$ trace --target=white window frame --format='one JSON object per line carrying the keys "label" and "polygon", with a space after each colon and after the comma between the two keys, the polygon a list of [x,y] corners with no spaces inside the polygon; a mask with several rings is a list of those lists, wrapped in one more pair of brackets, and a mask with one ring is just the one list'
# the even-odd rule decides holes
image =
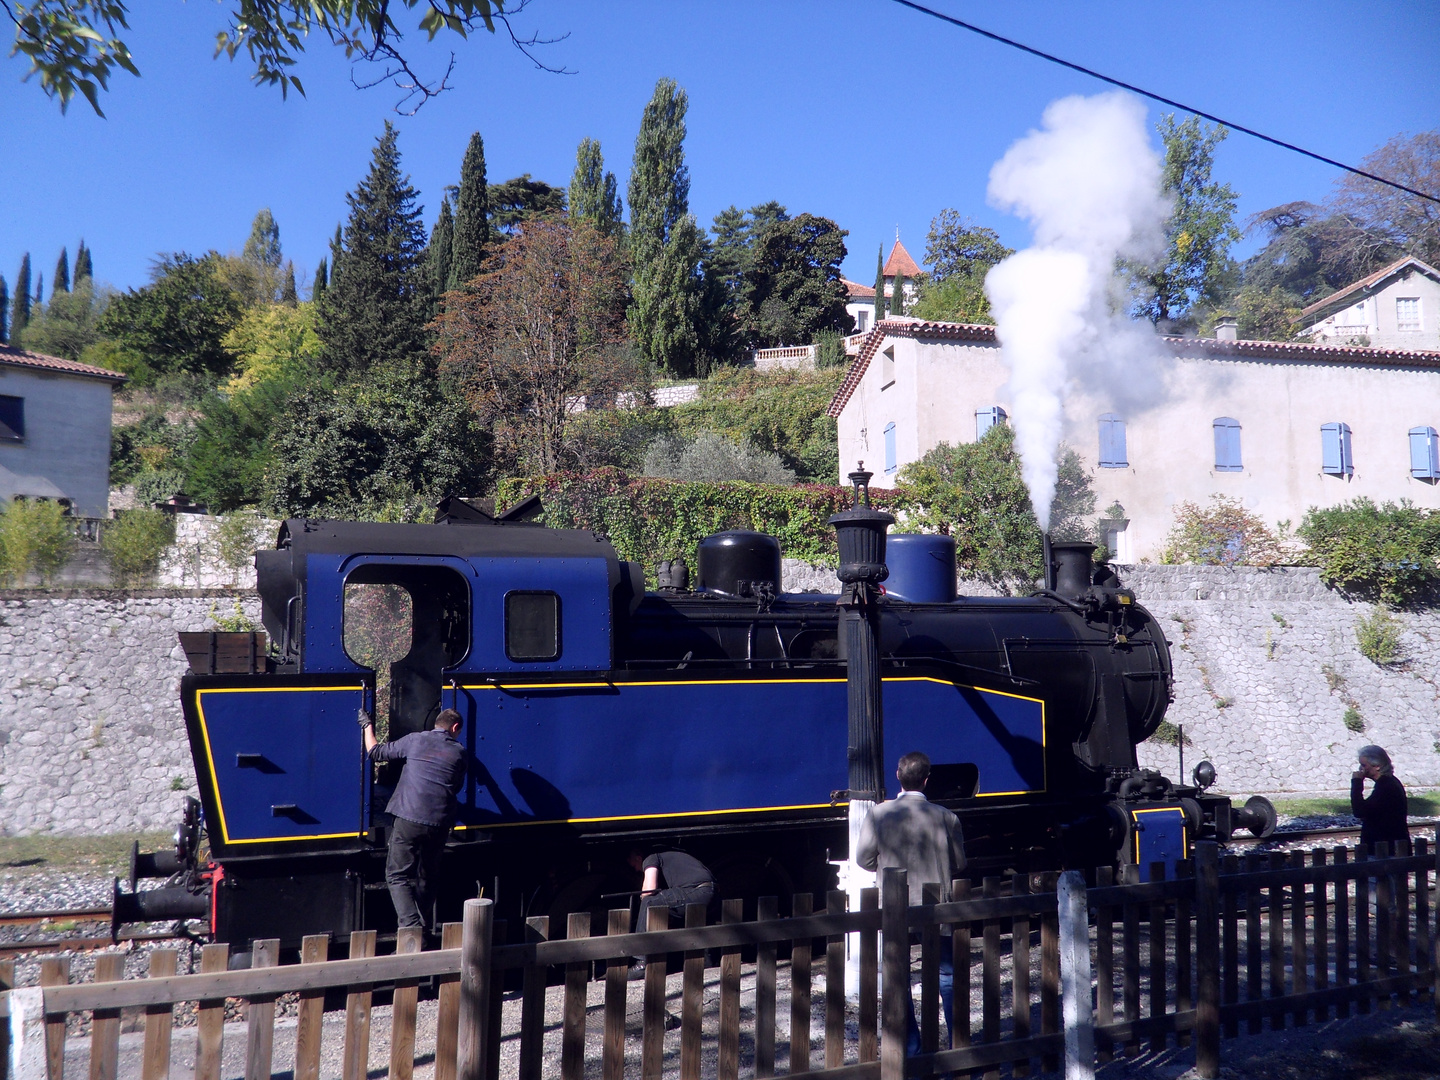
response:
{"label": "white window frame", "polygon": [[[1410,333],[1418,333],[1422,331],[1423,325],[1423,314],[1421,298],[1417,297],[1396,297],[1396,326],[1397,332]],[[1409,305],[1413,303],[1413,323],[1402,319],[1401,310],[1401,304]]]}

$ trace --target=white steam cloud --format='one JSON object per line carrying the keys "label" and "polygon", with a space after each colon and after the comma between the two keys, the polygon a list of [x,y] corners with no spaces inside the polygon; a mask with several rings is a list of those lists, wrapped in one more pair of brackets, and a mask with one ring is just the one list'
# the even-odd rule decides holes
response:
{"label": "white steam cloud", "polygon": [[1030,221],[1035,243],[991,269],[985,283],[1005,361],[1009,366],[1017,448],[1037,520],[1047,530],[1054,494],[1065,397],[1079,383],[1121,408],[1137,409],[1156,398],[1161,384],[1151,329],[1126,318],[1123,284],[1114,271],[1117,257],[1149,262],[1163,250],[1163,227],[1172,207],[1162,191],[1162,160],[1149,143],[1144,105],[1130,94],[1115,92],[1087,98],[1074,96],[1052,102],[1043,113],[1042,127],[1016,142],[990,171],[989,202]]}

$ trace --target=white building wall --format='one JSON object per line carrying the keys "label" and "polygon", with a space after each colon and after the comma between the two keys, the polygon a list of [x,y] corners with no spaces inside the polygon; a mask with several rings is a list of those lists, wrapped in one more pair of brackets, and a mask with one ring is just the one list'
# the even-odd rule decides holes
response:
{"label": "white building wall", "polygon": [[[108,380],[32,370],[0,363],[0,395],[23,397],[26,429],[24,443],[0,442],[0,468],[21,477],[42,477],[71,500],[77,516],[105,517],[107,513],[111,427],[112,385]],[[16,492],[0,489],[0,499],[9,500]]]}
{"label": "white building wall", "polygon": [[[1440,486],[1410,476],[1408,429],[1423,425],[1440,428],[1440,368],[1370,365],[1330,361],[1265,360],[1233,357],[1165,359],[1164,397],[1147,410],[1126,415],[1127,467],[1098,468],[1100,414],[1119,411],[1101,396],[1072,394],[1066,401],[1065,439],[1093,472],[1098,514],[1117,500],[1127,509],[1129,557],[1158,559],[1179,502],[1206,504],[1214,493],[1234,497],[1272,526],[1285,519],[1297,526],[1308,507],[1331,505],[1362,496],[1381,501],[1407,498],[1420,506],[1440,509]],[[883,428],[896,422],[898,465],[902,468],[941,442],[961,443],[975,440],[975,410],[1000,405],[1014,421],[1015,411],[1007,390],[1008,376],[998,345],[890,337],[883,344],[895,352],[895,383],[883,388],[883,350],[876,355],[838,420],[841,481],[861,458],[876,475],[875,485],[893,486],[895,474],[885,475]],[[1322,424],[1340,421],[1350,426],[1355,473],[1346,479],[1322,473]],[[1230,416],[1241,423],[1241,472],[1216,470],[1213,420]]]}
{"label": "white building wall", "polygon": [[[1380,288],[1364,296],[1354,297],[1349,303],[1307,327],[1304,333],[1319,342],[1345,343],[1357,338],[1365,338],[1372,347],[1411,350],[1440,350],[1440,283],[1424,273],[1412,269],[1390,279]],[[1415,329],[1400,330],[1397,319],[1397,300],[1414,299],[1419,301],[1420,325]]]}

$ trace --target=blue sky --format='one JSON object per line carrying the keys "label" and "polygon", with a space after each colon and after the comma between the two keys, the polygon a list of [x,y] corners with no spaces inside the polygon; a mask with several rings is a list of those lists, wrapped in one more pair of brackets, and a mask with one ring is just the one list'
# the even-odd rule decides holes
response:
{"label": "blue sky", "polygon": [[[1025,225],[985,205],[988,169],[1057,96],[1105,90],[1104,85],[880,0],[728,0],[535,0],[518,25],[569,39],[541,51],[546,61],[577,74],[540,72],[500,38],[427,46],[416,31],[410,48],[415,62],[436,73],[455,50],[454,90],[407,118],[393,114],[394,88],[355,89],[342,54],[317,40],[299,67],[308,98],[250,85],[243,61],[212,60],[213,39],[231,3],[136,0],[129,40],[143,77],[115,76],[100,120],[79,100],[66,115],[22,76],[21,59],[0,60],[0,273],[12,282],[24,250],[48,280],[60,247],[88,241],[101,279],[122,288],[142,285],[157,251],[239,251],[257,208],[271,207],[285,252],[307,276],[321,256],[386,118],[398,124],[404,163],[433,223],[444,185],[454,183],[469,134],[483,133],[491,181],[527,172],[552,183],[567,184],[580,138],[597,137],[623,189],[640,114],[658,76],[673,76],[688,92],[691,208],[705,225],[724,206],[778,199],[792,209],[831,217],[850,232],[846,275],[869,282],[877,247],[900,236],[920,259],[930,218],[949,205],[995,228],[1015,247],[1029,241]],[[932,7],[1352,164],[1394,134],[1440,127],[1440,5],[1424,0],[1266,2],[1015,2],[999,5],[933,0]],[[1336,171],[1237,134],[1220,149],[1215,173],[1241,193],[1241,217],[1283,201],[1325,198]]]}

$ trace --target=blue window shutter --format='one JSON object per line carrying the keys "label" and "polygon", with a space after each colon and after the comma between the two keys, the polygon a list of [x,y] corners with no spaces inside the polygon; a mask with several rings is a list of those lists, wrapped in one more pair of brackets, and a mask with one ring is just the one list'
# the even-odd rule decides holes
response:
{"label": "blue window shutter", "polygon": [[976,441],[980,440],[994,426],[1004,424],[1007,418],[1007,413],[1002,407],[994,406],[975,410],[976,424]]}
{"label": "blue window shutter", "polygon": [[1122,468],[1128,466],[1125,423],[1116,413],[1106,413],[1099,418],[1099,466],[1106,468]]}
{"label": "blue window shutter", "polygon": [[885,458],[885,472],[892,475],[897,469],[897,456],[895,423],[888,423],[884,430]]}
{"label": "blue window shutter", "polygon": [[1216,471],[1237,472],[1243,471],[1241,452],[1241,428],[1238,421],[1229,417],[1221,417],[1213,420]]}
{"label": "blue window shutter", "polygon": [[1412,477],[1424,479],[1440,479],[1440,439],[1435,428],[1426,426],[1411,428],[1409,432],[1411,471]]}
{"label": "blue window shutter", "polygon": [[1332,422],[1322,425],[1322,470],[1326,475],[1345,476],[1353,475],[1353,461],[1351,441],[1351,431],[1347,424],[1340,422]]}

